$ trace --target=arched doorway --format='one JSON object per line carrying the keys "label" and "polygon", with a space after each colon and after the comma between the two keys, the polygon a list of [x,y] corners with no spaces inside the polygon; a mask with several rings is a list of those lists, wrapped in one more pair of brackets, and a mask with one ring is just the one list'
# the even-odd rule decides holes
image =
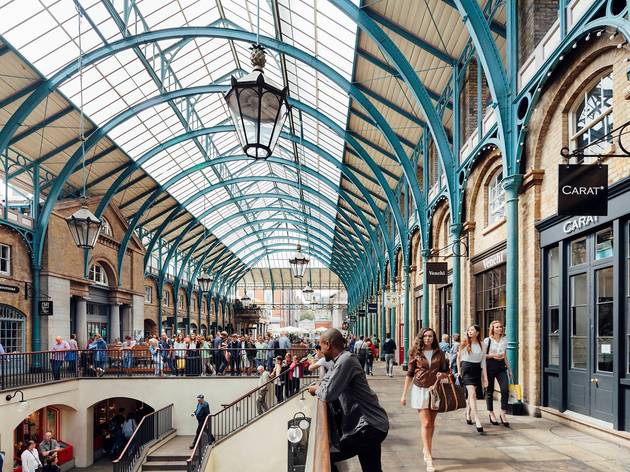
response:
{"label": "arched doorway", "polygon": [[144,337],[148,339],[149,337],[153,336],[157,336],[157,326],[155,322],[151,319],[144,319]]}
{"label": "arched doorway", "polygon": [[4,304],[0,304],[0,341],[6,352],[24,352],[26,349],[26,343],[25,339],[26,333],[26,317],[24,313],[12,306]]}
{"label": "arched doorway", "polygon": [[106,457],[112,459],[116,458],[120,454],[126,443],[122,430],[122,423],[131,416],[135,421],[137,426],[143,417],[155,410],[151,406],[141,401],[132,398],[124,397],[116,397],[102,400],[92,407],[94,416],[93,425],[93,441],[94,461]]}

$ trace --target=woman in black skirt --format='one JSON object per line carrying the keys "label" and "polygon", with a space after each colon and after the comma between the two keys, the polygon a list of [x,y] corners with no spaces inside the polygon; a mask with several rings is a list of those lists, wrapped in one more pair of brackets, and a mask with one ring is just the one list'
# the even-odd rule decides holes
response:
{"label": "woman in black skirt", "polygon": [[486,366],[485,351],[482,344],[480,336],[480,327],[477,325],[472,325],[467,330],[466,335],[466,339],[461,343],[457,359],[458,375],[461,383],[466,389],[467,395],[466,418],[467,425],[475,423],[478,432],[483,434],[483,428],[481,424],[477,410],[476,390],[479,385],[485,389],[488,384]]}

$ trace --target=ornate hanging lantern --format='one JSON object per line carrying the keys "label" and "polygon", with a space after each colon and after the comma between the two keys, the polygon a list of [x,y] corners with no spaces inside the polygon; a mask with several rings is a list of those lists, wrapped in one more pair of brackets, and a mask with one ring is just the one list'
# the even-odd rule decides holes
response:
{"label": "ornate hanging lantern", "polygon": [[96,217],[88,208],[84,200],[81,208],[69,217],[65,218],[67,224],[74,241],[77,247],[85,249],[93,249],[95,246],[101,230],[101,220]]}
{"label": "ornate hanging lantern", "polygon": [[249,308],[250,304],[251,306],[251,299],[247,294],[247,292],[245,288],[244,296],[240,299],[242,304],[244,308]]}
{"label": "ornate hanging lantern", "polygon": [[264,160],[271,156],[283,127],[288,113],[288,105],[287,100],[288,88],[281,88],[265,80],[263,70],[266,60],[264,47],[258,44],[251,46],[251,59],[253,71],[241,78],[231,77],[232,87],[225,96],[230,114],[235,125],[238,137],[245,154],[257,160]]}
{"label": "ornate hanging lantern", "polygon": [[295,257],[289,260],[290,265],[293,277],[298,278],[303,278],[307,265],[311,261],[302,254],[302,249],[300,244],[298,244],[296,252]]}
{"label": "ornate hanging lantern", "polygon": [[205,272],[196,278],[202,292],[206,292],[206,293],[210,291],[211,284],[213,280],[212,276],[206,272]]}
{"label": "ornate hanging lantern", "polygon": [[303,291],[302,291],[305,303],[307,304],[311,302],[313,299],[314,295],[314,291],[310,285],[310,283],[307,283],[306,287],[304,287]]}

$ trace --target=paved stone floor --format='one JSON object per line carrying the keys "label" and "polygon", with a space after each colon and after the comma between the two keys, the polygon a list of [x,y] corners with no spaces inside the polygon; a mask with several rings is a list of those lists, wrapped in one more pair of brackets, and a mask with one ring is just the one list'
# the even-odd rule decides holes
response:
{"label": "paved stone floor", "polygon": [[[438,415],[434,440],[434,467],[439,471],[453,471],[457,470],[493,472],[504,471],[540,472],[553,471],[630,471],[630,449],[610,442],[549,420],[531,417],[510,417],[511,428],[507,429],[502,426],[491,426],[483,403],[482,421],[485,432],[483,436],[476,432],[475,428],[466,424],[464,420],[464,410]],[[375,376],[370,378],[370,384],[378,395],[382,406],[387,410],[390,420],[390,433],[383,444],[382,459],[384,472],[404,470],[424,471],[425,466],[422,458],[419,419],[416,411],[400,405],[400,399],[404,378],[399,368],[396,377],[392,378],[380,375],[383,371],[380,366],[375,369]],[[345,464],[345,471],[353,472],[362,470],[356,458]]]}

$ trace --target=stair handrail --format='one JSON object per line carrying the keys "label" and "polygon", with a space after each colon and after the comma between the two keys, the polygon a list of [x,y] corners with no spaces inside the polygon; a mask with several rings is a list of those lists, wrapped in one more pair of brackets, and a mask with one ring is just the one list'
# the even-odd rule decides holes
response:
{"label": "stair handrail", "polygon": [[[198,472],[203,462],[207,448],[210,444],[221,441],[234,432],[250,423],[258,417],[257,399],[259,390],[266,389],[277,381],[279,377],[285,377],[284,382],[289,381],[289,370],[285,370],[280,376],[271,378],[263,384],[256,387],[230,403],[225,405],[224,408],[213,414],[207,416],[202,426],[201,431],[193,447],[193,451],[187,462],[187,472]],[[233,408],[237,410],[233,413],[232,420],[234,420],[238,413],[239,403],[243,403],[247,402],[246,407],[246,411],[251,414],[247,416],[244,422],[240,422],[234,427],[226,431],[223,427],[225,423],[222,418]],[[276,396],[272,395],[272,404],[268,405],[266,411],[289,399],[283,397],[283,401],[278,401]],[[304,370],[301,378],[306,379],[317,378],[317,372],[311,374],[308,370]],[[252,395],[255,395],[255,399],[252,404]],[[234,426],[234,422],[229,425]]]}
{"label": "stair handrail", "polygon": [[117,459],[112,461],[113,467],[113,472],[132,472],[134,469],[138,460],[142,453],[144,448],[149,442],[163,438],[168,433],[172,430],[172,413],[174,404],[172,403],[143,417]]}

